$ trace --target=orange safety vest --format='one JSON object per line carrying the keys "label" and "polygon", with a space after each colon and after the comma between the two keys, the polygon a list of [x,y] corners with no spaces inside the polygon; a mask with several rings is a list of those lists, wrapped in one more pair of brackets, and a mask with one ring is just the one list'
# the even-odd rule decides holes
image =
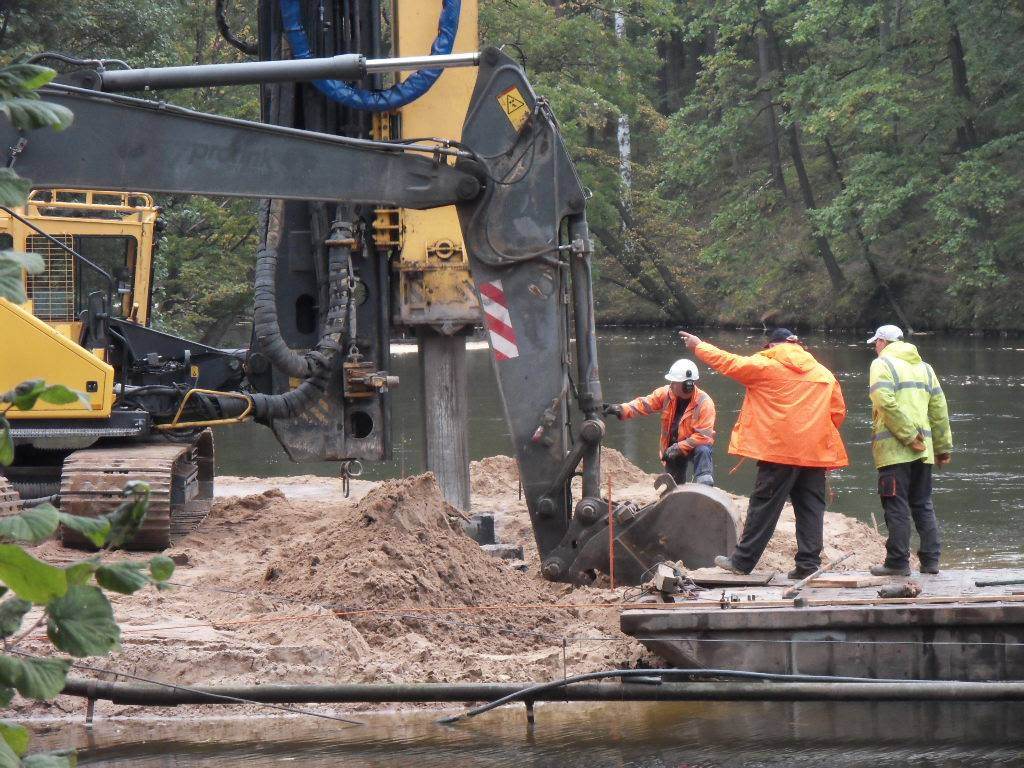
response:
{"label": "orange safety vest", "polygon": [[834,376],[799,344],[783,343],[749,356],[738,356],[702,341],[695,349],[696,356],[708,366],[746,386],[746,395],[729,443],[728,453],[757,460],[794,466],[832,469],[847,466],[849,462],[839,429],[845,418],[846,410],[841,388]]}
{"label": "orange safety vest", "polygon": [[659,457],[673,443],[678,443],[683,454],[690,454],[697,445],[713,445],[715,438],[714,426],[716,417],[716,411],[714,403],[710,396],[695,386],[689,403],[681,419],[674,439],[670,436],[671,424],[678,398],[672,393],[671,385],[665,385],[657,389],[647,396],[637,398],[627,403],[620,404],[623,410],[623,419],[649,415],[661,410],[661,435]]}

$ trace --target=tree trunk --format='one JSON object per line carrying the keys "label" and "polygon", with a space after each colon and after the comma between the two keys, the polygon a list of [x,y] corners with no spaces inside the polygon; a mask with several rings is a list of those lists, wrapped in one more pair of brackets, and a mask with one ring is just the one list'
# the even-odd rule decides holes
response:
{"label": "tree trunk", "polygon": [[773,186],[780,190],[784,196],[788,198],[788,192],[784,181],[779,143],[779,128],[773,100],[772,83],[777,73],[777,69],[773,64],[768,41],[774,34],[769,20],[762,14],[759,22],[761,29],[756,33],[757,41],[757,53],[759,72],[758,88],[760,92],[765,133]]}
{"label": "tree trunk", "polygon": [[966,109],[961,125],[957,129],[957,145],[962,150],[973,149],[979,145],[979,139],[977,129],[973,118],[974,104],[973,96],[969,87],[966,64],[962,42],[957,25],[951,21],[950,28],[950,34],[947,45],[948,54],[951,62],[953,90],[960,107]]}
{"label": "tree trunk", "polygon": [[[794,122],[787,130],[790,152],[797,175],[804,205],[808,213],[816,208],[816,204],[812,188],[805,168],[798,133],[797,126]],[[845,278],[826,237],[815,231],[814,239],[820,257],[824,264],[829,275],[833,292],[838,293],[842,291],[846,283]]]}
{"label": "tree trunk", "polygon": [[[854,235],[864,259],[872,276],[896,315],[908,335],[912,334],[913,330],[908,319],[886,281],[882,276],[865,237],[859,218],[854,213],[852,220]],[[842,173],[837,155],[829,139],[825,138],[824,142],[831,166],[839,183],[841,189],[846,190],[845,179]]]}

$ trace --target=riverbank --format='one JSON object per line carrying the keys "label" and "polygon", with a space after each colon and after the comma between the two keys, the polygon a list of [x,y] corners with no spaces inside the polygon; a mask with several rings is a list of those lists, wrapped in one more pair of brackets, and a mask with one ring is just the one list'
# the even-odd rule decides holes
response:
{"label": "riverbank", "polygon": [[[312,476],[270,479],[219,477],[219,496],[204,524],[167,551],[178,562],[173,591],[111,597],[123,634],[121,652],[87,662],[98,668],[181,685],[215,685],[272,683],[496,681],[540,680],[608,668],[661,663],[618,629],[620,605],[629,590],[571,586],[544,581],[538,574],[536,551],[524,502],[518,500],[518,476],[513,459],[498,455],[472,464],[473,510],[494,512],[500,541],[524,545],[525,563],[503,561],[489,556],[460,530],[463,514],[445,503],[431,474],[382,482],[354,481],[350,498],[343,499],[340,480]],[[870,527],[839,513],[826,514],[825,560],[853,550],[843,568],[862,569],[881,559],[882,539]],[[620,499],[653,500],[652,477],[609,449],[602,460]],[[760,567],[781,570],[791,567],[796,542],[792,512],[788,507]],[[50,704],[16,707],[15,714],[63,717],[84,715],[84,701],[63,696]],[[190,716],[196,708],[149,710],[98,702],[96,717],[135,715]],[[71,561],[81,555],[48,541],[36,554],[52,561]],[[216,707],[217,715],[256,712],[253,706]],[[29,648],[37,652],[45,647],[40,638]],[[745,498],[735,497],[738,509],[745,509]],[[75,675],[92,676],[95,672],[76,670]]]}

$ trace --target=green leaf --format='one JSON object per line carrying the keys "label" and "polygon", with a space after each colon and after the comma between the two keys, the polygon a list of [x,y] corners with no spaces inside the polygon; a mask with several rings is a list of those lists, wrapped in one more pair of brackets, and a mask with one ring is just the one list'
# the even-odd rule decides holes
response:
{"label": "green leaf", "polygon": [[8,421],[4,418],[0,417],[0,465],[7,466],[13,462],[14,458],[14,448],[13,439],[10,433],[10,426]]}
{"label": "green leaf", "polygon": [[100,589],[94,586],[77,585],[69,588],[64,596],[52,601],[47,607],[48,620],[47,633],[50,640],[58,649],[77,657],[106,654],[118,646],[120,634],[110,603]]}
{"label": "green leaf", "polygon": [[22,768],[75,768],[77,765],[77,754],[72,750],[60,750],[55,751],[31,754],[23,758],[21,764]]}
{"label": "green leaf", "polygon": [[72,515],[65,513],[59,513],[59,520],[62,525],[83,535],[96,547],[102,547],[106,541],[110,531],[110,521],[102,517],[94,518]]}
{"label": "green leaf", "polygon": [[22,658],[23,671],[20,684],[16,689],[25,697],[39,700],[52,698],[60,694],[64,687],[68,671],[71,666],[71,660],[66,658],[48,657],[44,658]]}
{"label": "green leaf", "polygon": [[15,63],[0,68],[0,93],[8,94],[22,93],[32,91],[50,82],[56,75],[55,71],[47,67],[34,64],[22,63]]}
{"label": "green leaf", "polygon": [[0,737],[16,754],[21,755],[27,751],[29,739],[29,732],[24,726],[8,721],[0,720]]}
{"label": "green leaf", "polygon": [[36,253],[8,250],[0,252],[0,257],[17,264],[30,273],[39,273],[45,271],[45,262],[41,255]]}
{"label": "green leaf", "polygon": [[32,605],[30,602],[12,596],[0,603],[0,637],[5,638],[11,636],[18,630],[22,623],[25,614],[31,609]]}
{"label": "green leaf", "polygon": [[46,386],[42,379],[23,382],[17,385],[14,390],[15,396],[13,402],[14,407],[20,410],[31,410],[34,406],[39,396],[44,390]]}
{"label": "green leaf", "polygon": [[7,743],[5,739],[0,739],[0,768],[22,768],[23,763],[19,758],[17,754]]}
{"label": "green leaf", "polygon": [[[8,300],[16,304],[21,304],[26,301],[26,297],[21,267],[14,263],[0,258],[0,297]],[[0,177],[0,204],[3,204],[4,188],[2,177]]]}
{"label": "green leaf", "polygon": [[52,657],[40,658],[18,658],[0,654],[0,683],[14,687],[25,697],[39,700],[52,698],[58,695],[63,689],[68,671],[72,660]]}
{"label": "green leaf", "polygon": [[143,563],[131,562],[120,562],[100,566],[95,573],[96,582],[105,589],[124,594],[132,594],[148,584],[150,580],[148,576],[142,572]]}
{"label": "green leaf", "polygon": [[24,541],[34,544],[51,537],[58,527],[58,512],[50,503],[43,503],[31,509],[26,510],[18,514],[0,518],[0,536],[9,540]]}
{"label": "green leaf", "polygon": [[69,587],[87,583],[99,565],[99,558],[88,558],[88,559],[76,562],[64,568]]}
{"label": "green leaf", "polygon": [[120,505],[113,512],[100,516],[110,522],[111,530],[106,546],[112,550],[121,547],[135,535],[143,523],[148,507],[150,488],[147,483],[140,481],[133,481],[125,485],[125,494],[132,496]]}
{"label": "green leaf", "polygon": [[43,101],[37,98],[20,97],[0,101],[0,113],[4,114],[15,128],[21,130],[30,130],[47,127],[57,130],[64,130],[73,122],[73,114],[70,109],[60,105]]}
{"label": "green leaf", "polygon": [[0,544],[0,580],[20,597],[33,603],[43,605],[64,595],[68,588],[67,580],[63,570],[37,560],[16,544]]}
{"label": "green leaf", "polygon": [[45,402],[59,405],[73,403],[77,401],[81,403],[88,408],[91,408],[91,402],[85,393],[67,388],[63,385],[58,384],[48,386],[40,393],[39,398]]}
{"label": "green leaf", "polygon": [[160,582],[165,581],[173,575],[175,568],[175,563],[171,558],[162,555],[152,557],[149,561],[150,574],[154,580]]}
{"label": "green leaf", "polygon": [[31,187],[30,180],[22,178],[12,168],[0,168],[0,204],[10,207],[18,207],[25,204]]}

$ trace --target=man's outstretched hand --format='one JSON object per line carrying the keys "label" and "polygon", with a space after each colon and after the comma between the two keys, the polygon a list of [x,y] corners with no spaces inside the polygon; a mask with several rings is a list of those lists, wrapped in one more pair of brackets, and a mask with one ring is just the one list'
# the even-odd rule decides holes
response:
{"label": "man's outstretched hand", "polygon": [[701,339],[695,335],[689,333],[685,331],[679,331],[679,336],[685,347],[692,350],[699,344],[701,343]]}
{"label": "man's outstretched hand", "polygon": [[602,413],[604,416],[615,415],[620,421],[623,417],[623,409],[621,405],[604,403],[601,407]]}

